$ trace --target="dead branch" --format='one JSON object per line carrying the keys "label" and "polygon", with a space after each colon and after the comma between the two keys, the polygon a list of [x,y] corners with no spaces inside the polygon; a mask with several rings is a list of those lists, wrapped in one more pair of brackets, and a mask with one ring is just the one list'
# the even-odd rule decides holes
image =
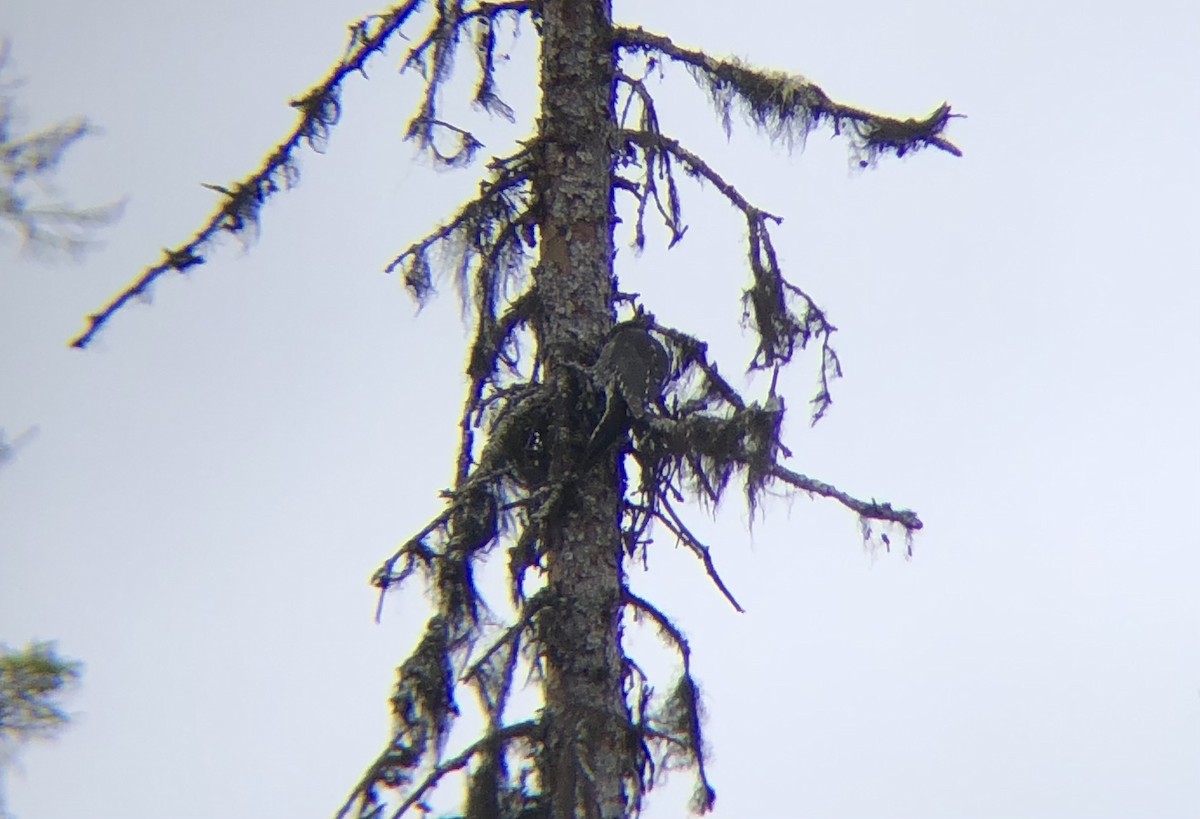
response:
{"label": "dead branch", "polygon": [[[380,622],[384,597],[390,587],[410,574],[412,570],[412,561],[419,560],[427,564],[431,564],[437,555],[424,543],[424,539],[438,529],[445,526],[454,510],[453,505],[448,507],[431,521],[416,535],[412,537],[381,565],[372,576],[372,585],[380,589],[375,617],[375,623]],[[395,564],[407,556],[409,565],[397,576],[394,570]]]}
{"label": "dead branch", "polygon": [[853,497],[831,485],[795,472],[777,464],[769,468],[768,474],[788,484],[811,494],[815,494],[835,500],[864,518],[901,524],[908,532],[922,529],[923,524],[915,512],[902,509],[898,510],[893,508],[890,503],[881,503],[874,500],[867,502]]}
{"label": "dead branch", "polygon": [[660,492],[658,496],[658,508],[666,511],[666,517],[659,511],[655,511],[655,517],[663,523],[676,537],[678,542],[690,549],[702,562],[710,579],[735,610],[740,613],[746,612],[736,600],[720,576],[711,557],[711,550],[691,532],[674,509],[666,495]]}
{"label": "dead branch", "polygon": [[[684,635],[665,614],[651,603],[624,588],[623,595],[625,604],[631,606],[637,611],[651,618],[663,633],[667,635],[680,653],[682,666],[681,679],[694,688],[695,684],[691,674],[690,659],[690,647]],[[678,737],[662,732],[656,731],[645,725],[641,726],[644,736],[660,740],[675,746],[680,750],[691,755],[695,761],[697,777],[710,806],[715,793],[708,780],[700,728],[698,720],[689,726],[692,744],[680,741]]]}
{"label": "dead branch", "polygon": [[[327,135],[340,110],[338,100],[341,85],[349,74],[363,69],[368,58],[380,50],[420,6],[424,0],[407,0],[384,14],[373,17],[374,26],[352,27],[352,39],[345,56],[337,63],[326,78],[301,98],[290,103],[298,112],[299,119],[292,131],[265,159],[259,169],[243,180],[230,186],[230,190],[252,192],[259,203],[279,189],[277,177],[294,180],[294,154],[304,140],[312,145]],[[183,272],[190,267],[203,262],[205,248],[221,232],[231,229],[228,203],[223,202],[204,224],[186,243],[164,251],[163,260],[146,270],[98,312],[89,316],[87,329],[69,345],[76,348],[84,349],[115,313],[131,301],[144,295],[155,280],[168,271]],[[188,260],[188,264],[180,264],[180,260]]]}
{"label": "dead branch", "polygon": [[678,158],[691,175],[704,178],[726,197],[735,206],[749,217],[768,219],[778,224],[783,222],[782,218],[753,206],[733,185],[729,183],[701,158],[681,145],[678,140],[662,135],[643,130],[622,129],[619,133],[620,138],[645,150],[664,150]]}
{"label": "dead branch", "polygon": [[802,136],[822,122],[829,122],[839,135],[846,128],[863,141],[863,147],[874,153],[891,150],[901,156],[924,145],[931,145],[961,158],[963,152],[941,134],[953,114],[945,102],[924,119],[898,119],[879,115],[866,110],[834,102],[819,86],[798,75],[754,69],[734,59],[720,60],[701,52],[679,47],[667,37],[636,28],[618,27],[613,34],[618,47],[633,52],[652,52],[685,65],[708,83],[716,98],[721,96],[725,128],[730,131],[728,95],[736,95],[750,107],[753,121],[764,127],[773,119],[778,130],[786,131],[798,124]]}
{"label": "dead branch", "polygon": [[[437,765],[392,814],[393,819],[397,819],[413,806],[446,775],[466,767],[474,756],[497,744],[504,744],[520,738],[532,739],[538,735],[540,724],[534,720],[528,720],[491,731],[458,755]],[[386,764],[391,751],[390,747],[383,752],[367,774],[353,790],[348,798],[334,818],[343,819],[358,800],[365,797],[380,769]]]}

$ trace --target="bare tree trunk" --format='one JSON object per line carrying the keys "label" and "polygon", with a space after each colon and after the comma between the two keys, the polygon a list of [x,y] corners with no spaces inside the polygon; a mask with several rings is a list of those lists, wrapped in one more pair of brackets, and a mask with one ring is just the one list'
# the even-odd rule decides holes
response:
{"label": "bare tree trunk", "polygon": [[612,457],[572,480],[594,422],[574,364],[591,365],[614,321],[612,164],[614,137],[614,57],[610,0],[546,0],[542,7],[542,176],[535,182],[541,217],[541,253],[535,281],[541,307],[536,324],[548,382],[555,397],[551,485],[567,486],[548,536],[551,609],[541,621],[547,673],[546,702],[545,792],[552,794],[551,815],[554,819],[619,819],[638,801],[638,743],[632,739],[624,695],[620,626],[622,565],[618,521],[621,494]]}

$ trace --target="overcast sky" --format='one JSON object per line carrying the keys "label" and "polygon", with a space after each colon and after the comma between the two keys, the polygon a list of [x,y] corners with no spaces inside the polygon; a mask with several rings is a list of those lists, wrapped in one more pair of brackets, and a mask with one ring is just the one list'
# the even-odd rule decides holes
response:
{"label": "overcast sky", "polygon": [[[864,550],[854,515],[825,500],[778,497],[752,529],[736,497],[702,530],[746,615],[733,613],[697,566],[662,536],[632,582],[684,626],[707,697],[716,817],[1196,817],[1200,812],[1200,557],[1195,515],[1200,494],[1200,297],[1196,138],[1200,131],[1200,4],[1190,2],[817,3],[762,0],[618,3],[617,17],[695,47],[808,76],[838,100],[901,116],[923,116],[945,99],[970,117],[950,126],[964,158],[931,151],[851,171],[845,144],[820,131],[792,157],[742,126],[728,143],[702,94],[676,69],[657,87],[663,124],[760,206],[786,218],[775,235],[786,273],[828,309],[846,371],[828,418],[810,429],[805,418],[817,363],[810,356],[785,377],[791,467],[859,495],[917,509],[925,523],[912,558]],[[293,125],[289,101],[317,82],[343,50],[347,23],[380,8],[351,0],[72,1],[5,0],[0,18],[30,128],[85,114],[104,130],[74,151],[58,181],[82,205],[128,197],[125,216],[81,264],[49,264],[0,246],[0,428],[39,431],[0,472],[0,642],[50,639],[87,665],[73,726],[60,740],[30,748],[6,778],[9,806],[24,819],[327,817],[387,739],[387,690],[426,615],[416,589],[388,600],[382,625],[373,624],[372,570],[435,512],[452,475],[466,331],[451,281],[421,314],[383,265],[474,191],[480,170],[436,173],[401,140],[419,80],[396,75],[397,49],[346,83],[343,118],[325,155],[304,154],[301,186],[266,207],[260,238],[247,252],[231,240],[189,276],[161,279],[150,305],[125,309],[86,353],[66,348],[91,312],[200,225],[216,202],[201,184],[241,179]],[[619,236],[622,289],[640,291],[662,322],[705,336],[730,375],[745,368],[753,342],[739,326],[744,222],[711,188],[685,187],[686,241],[666,254],[664,234],[638,259]],[[515,127],[463,113],[495,157],[529,134],[536,109],[527,25],[501,84],[520,119]],[[650,798],[651,819],[680,816],[691,782],[683,775]]]}

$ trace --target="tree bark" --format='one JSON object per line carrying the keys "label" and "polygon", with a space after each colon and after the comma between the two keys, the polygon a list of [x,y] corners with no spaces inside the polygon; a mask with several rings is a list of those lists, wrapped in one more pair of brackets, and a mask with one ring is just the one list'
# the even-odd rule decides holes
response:
{"label": "tree bark", "polygon": [[611,0],[545,0],[542,5],[542,114],[540,122],[541,176],[535,183],[540,212],[540,259],[534,275],[540,308],[535,324],[542,362],[554,402],[550,484],[566,487],[546,532],[550,608],[540,620],[546,672],[544,791],[552,796],[549,813],[555,819],[622,819],[640,800],[638,743],[631,736],[623,688],[623,665],[620,641],[622,558],[618,527],[621,490],[612,456],[581,474],[582,455],[594,422],[587,388],[574,365],[592,365],[614,321],[612,257],[615,60],[612,44]]}

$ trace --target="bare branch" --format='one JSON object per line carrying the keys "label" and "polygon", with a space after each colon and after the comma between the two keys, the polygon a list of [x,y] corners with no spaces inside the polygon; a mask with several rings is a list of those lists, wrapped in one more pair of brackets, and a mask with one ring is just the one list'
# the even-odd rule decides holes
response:
{"label": "bare branch", "polygon": [[228,188],[234,192],[186,243],[164,251],[162,260],[145,271],[98,312],[88,317],[88,328],[69,345],[76,348],[85,348],[116,312],[133,300],[145,295],[153,282],[167,271],[185,272],[189,268],[204,261],[205,249],[221,231],[239,232],[246,227],[246,213],[241,206],[251,205],[254,214],[269,195],[295,183],[296,176],[294,155],[303,141],[315,148],[327,138],[340,113],[339,95],[342,83],[350,73],[363,71],[368,58],[381,50],[425,0],[406,0],[385,14],[372,17],[351,28],[351,41],[346,53],[324,80],[302,97],[290,103],[298,112],[298,121],[289,136],[272,151],[254,173]]}
{"label": "bare branch", "polygon": [[392,814],[393,819],[397,819],[413,806],[446,775],[466,767],[473,757],[498,744],[505,744],[515,739],[532,739],[537,737],[540,731],[540,723],[535,720],[528,720],[491,731],[457,756],[443,762],[432,771],[427,776]]}
{"label": "bare branch", "polygon": [[[474,8],[464,10],[462,0],[447,2],[438,2],[438,13],[427,35],[408,52],[402,64],[402,72],[412,68],[419,70],[426,79],[425,93],[417,113],[409,122],[406,138],[415,139],[421,149],[430,151],[437,162],[449,166],[459,166],[468,163],[481,144],[469,133],[439,119],[437,101],[443,82],[450,74],[463,26],[482,19],[486,24],[481,40],[476,43],[481,75],[475,98],[476,103],[486,110],[512,120],[512,110],[495,94],[493,78],[494,25],[497,17],[506,13],[531,13],[540,6],[535,2],[481,2]],[[438,127],[458,132],[462,140],[456,153],[444,155],[435,147],[434,138]]]}
{"label": "bare branch", "polygon": [[831,485],[795,472],[777,464],[769,469],[769,475],[806,492],[833,499],[865,518],[895,523],[910,531],[923,529],[923,524],[915,512],[903,509],[899,510],[893,508],[890,503],[881,503],[874,500],[867,502],[853,497]]}
{"label": "bare branch", "polygon": [[[381,565],[372,576],[372,585],[380,589],[375,618],[376,623],[380,622],[384,597],[389,588],[410,575],[414,568],[414,561],[419,561],[427,565],[431,564],[437,555],[425,544],[424,539],[447,523],[453,510],[453,506],[448,506],[416,535],[412,537]],[[398,575],[395,571],[395,565],[402,558],[407,558],[406,566]]]}
{"label": "bare branch", "polygon": [[623,129],[618,133],[622,139],[648,150],[664,150],[669,152],[681,161],[690,175],[704,178],[726,197],[736,207],[749,216],[753,215],[771,220],[777,223],[782,223],[782,218],[757,208],[742,196],[733,185],[729,183],[697,155],[686,149],[676,140],[661,134],[655,134],[647,131]]}
{"label": "bare branch", "polygon": [[710,579],[735,610],[740,613],[746,613],[731,593],[716,569],[711,556],[711,550],[691,532],[674,509],[666,495],[661,493],[657,496],[660,508],[666,511],[666,516],[657,511],[655,515],[676,537],[678,542],[686,546],[701,560]]}
{"label": "bare branch", "polygon": [[506,628],[480,656],[477,660],[460,675],[461,681],[467,681],[475,677],[495,653],[505,645],[511,643],[515,646],[519,640],[521,632],[528,627],[533,617],[545,606],[547,601],[545,597],[535,596],[523,608],[523,612],[517,622]]}
{"label": "bare branch", "polygon": [[[445,775],[465,767],[475,755],[483,751],[491,744],[499,742],[503,743],[522,737],[529,738],[535,736],[539,726],[536,722],[531,720],[504,727],[487,735],[470,746],[459,755],[442,763],[435,768],[393,815],[398,817],[419,800],[421,796],[437,783]],[[352,791],[345,802],[335,815],[335,819],[343,819],[357,802],[366,798],[381,769],[386,766],[392,750],[389,746],[379,757]]]}

